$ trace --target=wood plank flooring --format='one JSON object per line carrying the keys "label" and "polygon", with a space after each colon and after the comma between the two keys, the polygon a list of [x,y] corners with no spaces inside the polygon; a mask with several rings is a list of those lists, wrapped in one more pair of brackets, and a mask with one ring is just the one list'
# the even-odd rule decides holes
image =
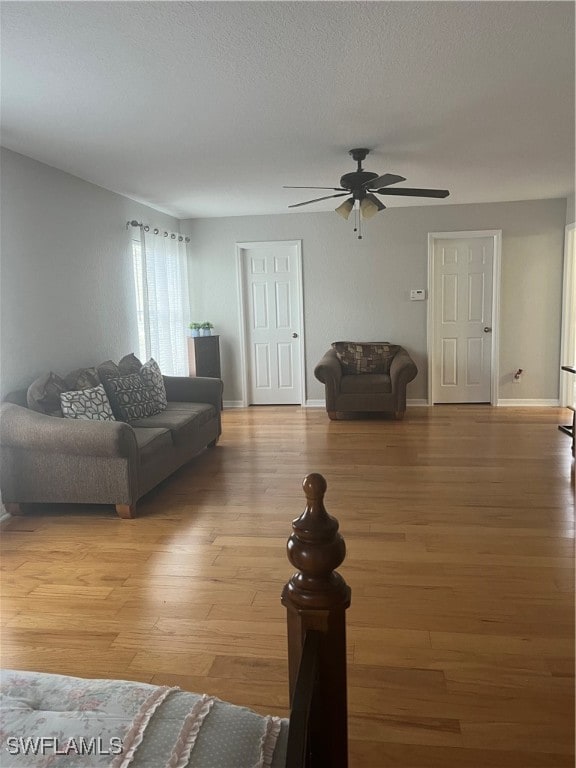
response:
{"label": "wood plank flooring", "polygon": [[350,768],[566,768],[574,766],[574,468],[568,438],[556,429],[567,417],[561,409],[440,406],[409,409],[405,421],[371,420],[330,422],[323,410],[276,407],[224,411],[221,444],[198,457],[142,500],[136,520],[120,520],[112,507],[68,506],[30,507],[24,517],[11,520],[2,531],[2,665],[74,675],[135,679],[210,693],[261,712],[283,715],[288,712],[285,615],[278,596],[292,569],[284,554],[291,521],[305,507],[300,480],[311,471],[323,473],[328,481],[327,510],[338,517],[349,555],[340,570],[353,590],[348,617]]}

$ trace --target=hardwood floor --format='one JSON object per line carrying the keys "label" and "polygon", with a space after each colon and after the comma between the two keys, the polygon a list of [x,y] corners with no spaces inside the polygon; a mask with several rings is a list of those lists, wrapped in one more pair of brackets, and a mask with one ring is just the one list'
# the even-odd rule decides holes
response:
{"label": "hardwood floor", "polygon": [[198,457],[141,501],[136,520],[119,520],[113,507],[33,507],[2,529],[2,665],[74,675],[135,679],[206,692],[266,713],[287,714],[287,672],[284,610],[278,598],[292,570],[284,552],[291,521],[305,507],[300,480],[311,471],[323,473],[328,481],[327,510],[338,517],[349,555],[340,570],[352,589],[352,605],[348,612],[350,768],[566,768],[574,766],[574,468],[568,438],[555,428],[567,418],[561,409],[438,406],[409,409],[404,421],[383,420],[330,422],[323,410],[277,407],[225,411],[221,444]]}

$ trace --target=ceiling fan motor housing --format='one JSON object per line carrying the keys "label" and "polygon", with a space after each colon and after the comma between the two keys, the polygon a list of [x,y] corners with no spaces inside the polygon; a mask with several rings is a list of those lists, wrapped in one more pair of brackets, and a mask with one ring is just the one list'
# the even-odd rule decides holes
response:
{"label": "ceiling fan motor housing", "polygon": [[359,171],[355,172],[351,172],[343,175],[340,180],[340,184],[342,188],[347,189],[353,192],[356,199],[360,199],[366,195],[366,191],[370,181],[378,177],[377,173],[365,171]]}

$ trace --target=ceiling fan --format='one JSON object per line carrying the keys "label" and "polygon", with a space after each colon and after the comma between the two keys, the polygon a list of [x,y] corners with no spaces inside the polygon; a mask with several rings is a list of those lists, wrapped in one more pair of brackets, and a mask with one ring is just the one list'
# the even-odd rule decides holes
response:
{"label": "ceiling fan", "polygon": [[405,181],[404,177],[390,173],[379,175],[373,172],[365,171],[362,167],[362,163],[371,150],[364,148],[358,148],[348,151],[358,165],[356,171],[344,174],[340,180],[340,187],[305,187],[287,186],[283,188],[298,189],[321,189],[332,190],[338,193],[287,206],[291,209],[328,199],[351,195],[348,199],[338,206],[335,211],[347,220],[353,209],[356,213],[356,225],[353,231],[359,231],[358,238],[362,240],[361,227],[361,217],[368,219],[387,207],[375,195],[393,195],[438,198],[446,198],[449,194],[449,190],[431,189],[422,189],[402,187],[391,187],[390,185]]}

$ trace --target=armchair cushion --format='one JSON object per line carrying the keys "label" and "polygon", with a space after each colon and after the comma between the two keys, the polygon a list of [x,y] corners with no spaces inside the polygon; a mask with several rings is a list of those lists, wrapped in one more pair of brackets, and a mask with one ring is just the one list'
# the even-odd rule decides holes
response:
{"label": "armchair cushion", "polygon": [[389,374],[391,363],[399,349],[398,345],[393,345],[387,342],[358,342],[340,341],[332,344],[332,348],[335,350],[345,375],[358,374]]}
{"label": "armchair cushion", "polygon": [[367,394],[390,393],[392,392],[391,376],[384,374],[365,374],[361,376],[353,375],[346,375],[341,378],[340,394]]}

